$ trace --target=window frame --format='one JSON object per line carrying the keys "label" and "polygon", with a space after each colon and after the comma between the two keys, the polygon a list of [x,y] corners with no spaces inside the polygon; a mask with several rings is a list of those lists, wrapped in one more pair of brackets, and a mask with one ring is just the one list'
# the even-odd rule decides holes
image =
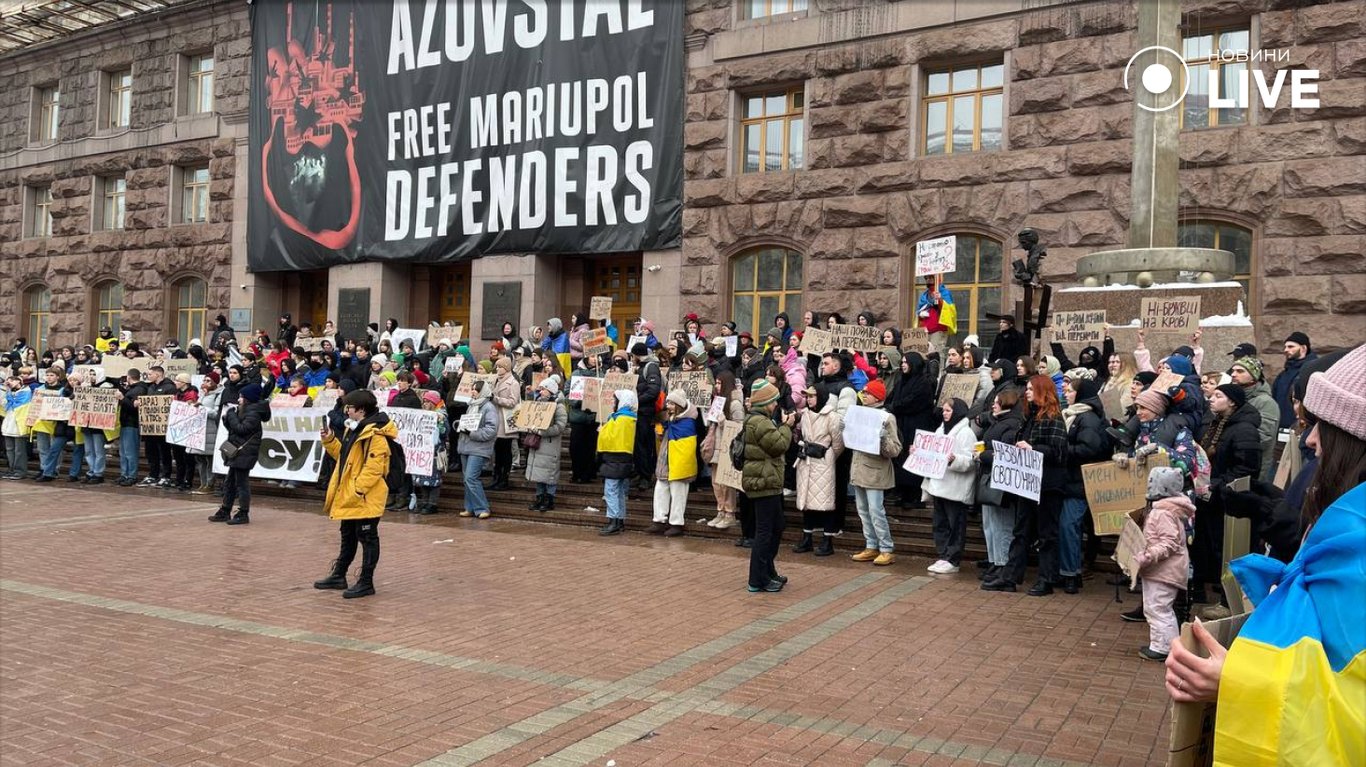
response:
{"label": "window frame", "polygon": [[[197,273],[187,273],[177,276],[168,282],[169,297],[166,303],[170,313],[169,327],[183,349],[188,347],[189,340],[197,337],[202,339],[207,328],[208,284],[207,278]],[[194,301],[194,292],[195,282],[202,286],[202,305],[196,306],[182,303],[181,296],[182,290],[190,289],[190,301]]]}
{"label": "window frame", "polygon": [[[1006,244],[1012,240],[1003,233],[971,225],[944,225],[915,236],[915,241],[930,239],[952,235],[958,238],[960,250],[964,236],[978,239],[974,267],[975,281],[968,283],[948,279],[944,281],[954,295],[954,303],[959,309],[957,328],[954,338],[959,341],[970,335],[978,335],[981,348],[990,350],[991,345],[982,336],[988,332],[993,340],[997,331],[990,329],[984,330],[979,323],[986,311],[997,313],[1005,312],[1005,302],[1011,301],[1010,286],[1008,275],[1010,252]],[[909,317],[902,327],[919,327],[921,323],[916,311],[919,297],[924,290],[924,277],[915,277],[915,254],[912,248],[905,262],[905,274],[911,275],[912,292],[907,307]],[[983,281],[981,258],[981,241],[997,242],[1001,250],[1001,273],[995,282]],[[982,289],[997,289],[1000,294],[995,305],[984,308],[978,298]],[[967,315],[962,313],[962,295],[970,296],[971,312]]]}
{"label": "window frame", "polygon": [[[804,14],[809,13],[811,0],[757,0],[765,5],[766,11],[759,15],[752,15],[752,8],[755,0],[737,0],[737,17],[740,22],[760,22],[771,19],[796,14]],[[781,4],[785,6],[786,10],[773,11],[774,4]],[[799,3],[803,7],[796,7]]]}
{"label": "window frame", "polygon": [[[101,129],[111,130],[131,127],[131,106],[133,87],[132,66],[126,68],[104,72],[104,107],[101,111]],[[127,78],[125,86],[121,84],[123,77]]]}
{"label": "window frame", "polygon": [[[737,136],[736,146],[735,175],[751,175],[769,172],[778,173],[805,170],[807,140],[806,135],[808,124],[806,82],[760,89],[752,89],[736,92]],[[767,124],[775,119],[783,122],[783,136],[780,155],[780,167],[771,171],[766,169],[764,160],[767,156],[766,145]],[[755,170],[746,170],[747,129],[756,125],[759,129],[760,162]],[[792,127],[793,120],[800,120],[800,132],[802,144],[802,166],[791,167]],[[780,92],[784,99],[785,111],[777,115],[768,115],[766,108],[768,99],[778,96]],[[758,98],[764,105],[764,111],[759,117],[746,117],[746,101]],[[802,102],[800,107],[793,107],[795,98],[799,94]]]}
{"label": "window frame", "polygon": [[[1196,225],[1211,225],[1214,229],[1213,248],[1220,249],[1221,239],[1221,228],[1233,228],[1241,230],[1248,235],[1249,248],[1248,273],[1236,272],[1228,279],[1241,283],[1245,280],[1245,311],[1248,316],[1255,317],[1261,315],[1261,306],[1259,298],[1261,283],[1259,266],[1261,237],[1259,228],[1250,221],[1232,215],[1198,209],[1178,215],[1177,243],[1182,246],[1182,231],[1184,227]],[[1190,247],[1204,247],[1202,244]]]}
{"label": "window frame", "polygon": [[[953,104],[957,99],[971,96],[973,100],[973,148],[957,153],[998,152],[1006,150],[1006,122],[1008,118],[1009,105],[1006,100],[1007,70],[1007,58],[1003,53],[1000,59],[987,59],[944,66],[922,66],[919,81],[919,119],[920,135],[917,143],[919,157],[935,157],[950,156],[956,153],[953,146]],[[1001,104],[1001,118],[999,147],[982,149],[982,126],[983,99],[990,96],[999,96]],[[928,121],[930,106],[935,103],[945,103],[944,134],[944,151],[933,153],[929,151],[930,127]],[[977,87],[968,90],[958,91],[953,89],[954,74],[975,67]],[[987,87],[981,87],[983,68],[1001,66],[1001,85]],[[930,78],[939,74],[946,74],[949,79],[949,89],[942,93],[930,94]]]}
{"label": "window frame", "polygon": [[[759,345],[763,334],[771,325],[763,324],[772,320],[758,316],[759,302],[764,297],[778,297],[778,312],[788,312],[793,328],[800,330],[801,314],[806,308],[805,303],[808,281],[807,255],[793,243],[767,240],[762,242],[750,242],[736,249],[725,258],[727,287],[727,307],[730,319],[737,322],[736,333],[749,331]],[[758,280],[759,254],[767,251],[779,251],[785,254],[780,289],[760,289]],[[739,262],[750,255],[755,256],[752,288],[742,290],[737,287],[736,268]],[[753,327],[739,326],[736,300],[741,297],[747,297],[752,300],[751,313],[751,323],[755,323]],[[801,267],[800,287],[787,288],[791,258],[796,258]],[[788,306],[789,296],[796,296],[799,302],[795,311]]]}
{"label": "window frame", "polygon": [[[37,282],[26,285],[20,293],[22,311],[21,326],[30,346],[41,353],[50,349],[52,290],[46,283]],[[46,293],[46,306],[34,309],[34,299]]]}
{"label": "window frame", "polygon": [[[127,180],[125,175],[112,175],[99,177],[96,186],[97,196],[95,209],[97,217],[94,228],[99,231],[122,231],[126,229],[126,221],[127,213],[126,204]],[[119,214],[115,222],[111,224],[111,214],[110,205],[113,198],[119,199]],[[119,191],[111,193],[111,186]]]}
{"label": "window frame", "polygon": [[[124,297],[126,286],[115,277],[109,277],[97,281],[92,289],[91,304],[93,325],[89,336],[96,337],[101,326],[110,325],[116,338],[122,327],[121,322],[123,311]],[[106,294],[112,297],[115,287],[117,291],[117,305],[106,309],[105,302]]]}
{"label": "window frame", "polygon": [[[212,177],[207,162],[195,165],[177,166],[178,182],[175,187],[178,202],[176,220],[177,225],[195,225],[209,222],[210,192]],[[191,212],[196,208],[194,204],[202,190],[203,218],[193,218]],[[200,170],[204,171],[205,179],[202,183],[193,180],[195,174]]]}
{"label": "window frame", "polygon": [[[52,214],[53,197],[50,183],[26,186],[29,212],[24,221],[24,238],[31,239],[49,238],[53,236],[53,228],[54,222]],[[42,230],[38,228],[41,222]]]}
{"label": "window frame", "polygon": [[[185,54],[185,106],[184,115],[190,116],[214,113],[216,106],[215,84],[216,80],[216,57],[213,51]],[[207,69],[195,68],[206,60],[210,63]],[[204,104],[207,95],[207,105]],[[206,79],[208,88],[205,89]]]}
{"label": "window frame", "polygon": [[[1222,49],[1217,48],[1220,35],[1231,32],[1245,32],[1248,38],[1247,51],[1254,50],[1252,23],[1245,19],[1212,25],[1209,29],[1194,30],[1183,27],[1180,31],[1182,61],[1186,66],[1182,70],[1183,75],[1189,72],[1192,66],[1208,66],[1218,74],[1224,66],[1241,63],[1250,74],[1252,62],[1223,61],[1218,54]],[[1185,110],[1184,99],[1181,108],[1177,109],[1178,131],[1195,130],[1205,130],[1226,127],[1238,127],[1252,125],[1254,109],[1251,104],[1241,110],[1245,115],[1242,122],[1223,123],[1219,121],[1220,113],[1230,108],[1206,107],[1206,125],[1188,126],[1185,122]],[[1209,35],[1212,39],[1210,56],[1202,58],[1187,58],[1185,49],[1188,39]],[[1222,75],[1218,75],[1216,82],[1222,83]]]}
{"label": "window frame", "polygon": [[30,139],[35,142],[54,142],[60,139],[61,90],[60,82],[34,87],[33,128]]}

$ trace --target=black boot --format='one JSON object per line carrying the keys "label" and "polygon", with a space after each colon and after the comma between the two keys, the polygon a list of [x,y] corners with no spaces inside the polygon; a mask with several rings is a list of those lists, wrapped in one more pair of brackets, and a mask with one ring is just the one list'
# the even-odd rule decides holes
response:
{"label": "black boot", "polygon": [[555,496],[550,494],[546,494],[540,510],[544,512],[555,509]]}
{"label": "black boot", "polygon": [[538,493],[533,503],[529,504],[528,508],[529,510],[540,511],[544,510],[545,498],[547,497],[543,494]]}
{"label": "black boot", "polygon": [[350,564],[343,565],[341,558],[334,561],[331,573],[328,577],[314,582],[314,588],[321,590],[344,590],[348,588],[348,584],[346,576],[347,568]]}
{"label": "black boot", "polygon": [[367,520],[360,527],[358,531],[358,540],[362,547],[362,561],[361,570],[357,580],[352,586],[344,591],[342,596],[347,599],[358,598],[373,595],[375,591],[373,584],[373,574],[380,555],[379,539],[377,529],[378,520]]}
{"label": "black boot", "polygon": [[1076,594],[1080,592],[1082,583],[1082,578],[1077,574],[1072,576],[1063,576],[1063,589],[1066,594]]}
{"label": "black boot", "polygon": [[833,543],[833,536],[822,534],[815,548],[814,555],[818,557],[830,556],[834,554]]}
{"label": "black boot", "polygon": [[804,553],[813,551],[813,539],[812,532],[804,531],[801,538],[797,544],[793,546],[792,551],[795,553]]}
{"label": "black boot", "polygon": [[227,522],[230,517],[230,508],[226,508],[220,507],[215,513],[207,518],[208,521],[213,522]]}
{"label": "black boot", "polygon": [[244,525],[249,524],[249,509],[242,507],[231,518],[226,521],[226,524],[231,525]]}

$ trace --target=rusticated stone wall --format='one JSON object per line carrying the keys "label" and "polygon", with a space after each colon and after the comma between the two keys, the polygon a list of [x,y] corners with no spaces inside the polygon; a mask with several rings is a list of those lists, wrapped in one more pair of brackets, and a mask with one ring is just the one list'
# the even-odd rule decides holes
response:
{"label": "rusticated stone wall", "polygon": [[[684,306],[711,322],[728,318],[727,257],[753,243],[791,243],[807,256],[805,306],[822,311],[875,310],[881,321],[906,324],[913,307],[913,242],[958,229],[990,233],[1011,244],[1018,228],[1032,226],[1050,247],[1046,270],[1052,284],[1076,284],[1075,262],[1083,254],[1125,246],[1130,198],[1132,101],[1122,86],[1122,68],[1137,47],[1133,2],[1100,2],[1049,7],[974,21],[829,44],[732,56],[734,22],[727,0],[689,0],[689,34],[708,34],[708,42],[692,54],[686,87],[684,255],[681,279]],[[1276,350],[1290,330],[1305,329],[1324,346],[1366,339],[1366,103],[1366,2],[1305,3],[1258,0],[1238,3],[1195,0],[1183,8],[1189,25],[1206,18],[1251,22],[1260,48],[1290,48],[1290,61],[1259,64],[1268,73],[1281,66],[1319,68],[1321,108],[1258,110],[1248,126],[1186,131],[1181,134],[1181,207],[1183,216],[1230,220],[1253,229],[1259,288],[1250,301],[1262,347]],[[1005,151],[919,158],[918,93],[923,67],[994,58],[1006,60]],[[733,100],[747,88],[805,83],[807,98],[807,168],[792,172],[740,175],[733,170],[738,138]],[[862,21],[876,32],[890,4],[870,0],[851,13],[839,14],[856,3],[813,0],[809,18],[822,17],[822,34]]]}
{"label": "rusticated stone wall", "polygon": [[[114,278],[124,284],[123,326],[141,341],[165,341],[173,308],[172,281],[192,274],[208,281],[208,318],[228,307],[231,269],[235,133],[245,137],[250,40],[246,4],[226,1],[195,11],[170,15],[0,59],[0,162],[0,263],[0,338],[22,335],[22,292],[38,282],[52,290],[52,344],[90,341],[93,291],[98,282]],[[210,52],[215,56],[215,115],[176,118],[175,98],[181,54]],[[208,224],[178,224],[171,221],[174,167],[208,163],[211,179]],[[131,66],[134,77],[130,129],[96,130],[100,73]],[[60,142],[50,149],[28,142],[31,87],[60,82],[61,93]],[[127,179],[125,230],[92,231],[95,178],[120,175]],[[22,228],[25,187],[48,184],[52,187],[53,236],[45,238],[26,237]]]}

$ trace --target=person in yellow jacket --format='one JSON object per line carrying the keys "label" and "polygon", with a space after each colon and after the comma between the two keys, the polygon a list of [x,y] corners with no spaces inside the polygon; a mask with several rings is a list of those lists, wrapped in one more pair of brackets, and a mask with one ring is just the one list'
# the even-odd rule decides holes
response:
{"label": "person in yellow jacket", "polygon": [[[388,492],[386,477],[389,470],[391,450],[390,441],[397,438],[398,430],[387,414],[380,412],[374,393],[362,390],[348,393],[341,400],[347,430],[339,439],[324,422],[321,434],[325,451],[337,463],[327,488],[324,509],[331,519],[340,520],[340,550],[330,575],[313,584],[319,590],[343,590],[343,598],[351,599],[375,594],[373,575],[380,553],[377,525],[383,513]],[[361,570],[356,582],[348,587],[347,572],[359,544],[363,547]]]}

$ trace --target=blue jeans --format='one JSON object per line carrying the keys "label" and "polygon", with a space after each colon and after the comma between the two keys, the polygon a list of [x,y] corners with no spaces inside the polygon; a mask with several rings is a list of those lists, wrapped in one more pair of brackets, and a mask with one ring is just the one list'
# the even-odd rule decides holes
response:
{"label": "blue jeans", "polygon": [[1008,555],[1012,534],[1014,515],[1013,509],[982,503],[983,528],[988,554],[988,558],[992,565],[1003,567],[1008,561]]}
{"label": "blue jeans", "polygon": [[67,441],[66,437],[58,437],[42,432],[34,433],[36,447],[40,460],[40,475],[55,477],[59,468],[63,450]]}
{"label": "blue jeans", "polygon": [[607,518],[612,519],[626,520],[626,503],[630,480],[625,478],[618,479],[608,478],[604,480],[604,496],[607,506]]}
{"label": "blue jeans", "polygon": [[462,476],[465,490],[464,505],[464,510],[474,514],[489,511],[489,506],[481,479],[481,474],[484,466],[488,459],[482,456],[472,455],[461,455]]}
{"label": "blue jeans", "polygon": [[553,483],[545,483],[537,482],[535,484],[537,495],[547,495],[553,497],[556,495],[557,485]]}
{"label": "blue jeans", "polygon": [[1086,498],[1065,497],[1063,501],[1059,533],[1059,574],[1065,576],[1075,576],[1081,574],[1082,564],[1082,531],[1084,518],[1088,511]]}
{"label": "blue jeans", "polygon": [[83,429],[86,448],[86,456],[89,472],[93,476],[102,477],[106,469],[107,457],[106,447],[107,443],[106,434],[102,429]]}
{"label": "blue jeans", "polygon": [[73,480],[80,476],[82,466],[85,462],[86,450],[84,443],[76,443],[73,447],[72,461],[69,475]]}
{"label": "blue jeans", "polygon": [[139,440],[139,428],[125,426],[120,429],[119,439],[120,453],[120,477],[131,479],[136,478],[138,470]]}
{"label": "blue jeans", "polygon": [[878,550],[883,553],[890,553],[895,551],[889,525],[885,512],[883,490],[853,486],[855,493],[855,500],[865,539],[865,548]]}

